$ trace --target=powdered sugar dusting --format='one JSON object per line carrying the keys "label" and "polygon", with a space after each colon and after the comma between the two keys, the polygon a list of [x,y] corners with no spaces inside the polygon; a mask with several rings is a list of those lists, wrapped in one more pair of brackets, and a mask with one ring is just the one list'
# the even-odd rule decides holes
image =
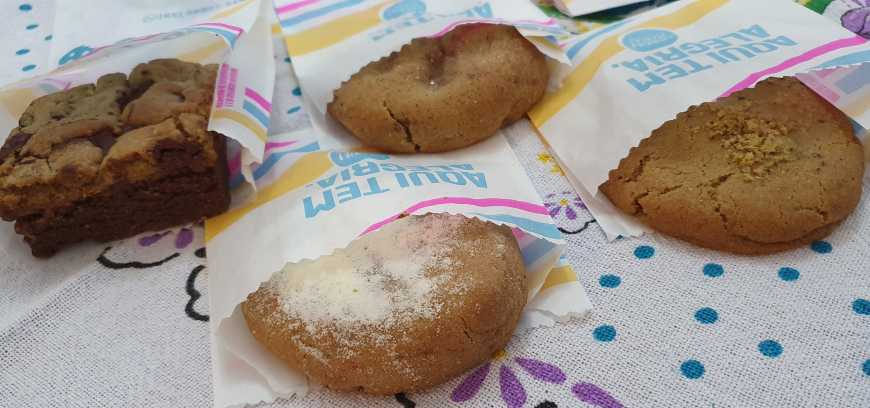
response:
{"label": "powdered sugar dusting", "polygon": [[[464,217],[444,214],[431,214],[425,217],[411,216],[402,218],[353,242],[346,248],[316,260],[287,265],[283,270],[275,274],[267,284],[267,288],[276,294],[286,315],[306,322],[310,333],[314,335],[318,327],[352,328],[364,326],[381,330],[369,330],[368,340],[387,341],[386,334],[392,327],[415,320],[434,318],[442,308],[442,296],[436,296],[439,289],[445,287],[449,275],[432,273],[436,269],[459,267],[460,261],[450,255],[456,233]],[[453,290],[462,291],[458,285]]]}
{"label": "powdered sugar dusting", "polygon": [[299,349],[303,351],[307,354],[315,358],[321,362],[326,362],[325,356],[320,350],[315,347],[310,346],[304,343],[298,336],[292,336],[292,341]]}

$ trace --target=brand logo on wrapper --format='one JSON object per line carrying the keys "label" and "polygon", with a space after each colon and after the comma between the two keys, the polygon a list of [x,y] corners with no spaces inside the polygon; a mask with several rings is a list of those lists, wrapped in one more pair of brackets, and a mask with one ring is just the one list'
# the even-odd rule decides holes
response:
{"label": "brand logo on wrapper", "polygon": [[631,57],[612,64],[611,68],[620,71],[626,78],[625,82],[639,92],[645,92],[652,88],[674,80],[685,78],[721,65],[736,64],[753,59],[764,54],[775,53],[784,48],[796,46],[797,42],[786,36],[772,34],[761,24],[754,24],[738,30],[696,40],[677,42],[678,36],[669,30],[655,29],[645,29],[634,31],[622,37],[621,45],[637,53],[630,53]]}
{"label": "brand logo on wrapper", "polygon": [[627,34],[621,38],[621,42],[626,48],[640,52],[649,52],[672,44],[677,41],[678,37],[673,31],[658,29],[641,29]]}

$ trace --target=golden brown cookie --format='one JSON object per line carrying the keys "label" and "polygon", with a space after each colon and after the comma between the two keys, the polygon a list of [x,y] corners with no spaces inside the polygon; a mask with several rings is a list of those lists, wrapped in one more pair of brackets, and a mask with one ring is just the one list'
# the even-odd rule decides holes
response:
{"label": "golden brown cookie", "polygon": [[477,24],[460,26],[442,37],[416,39],[392,55],[367,65],[335,91],[333,100],[327,107],[328,113],[365,144],[384,151],[397,153],[440,152],[458,149],[478,142],[494,134],[498,129],[519,119],[544,95],[549,78],[549,70],[544,56],[511,26]]}
{"label": "golden brown cookie", "polygon": [[444,382],[482,363],[507,344],[515,328],[526,300],[526,276],[518,245],[509,228],[460,216],[441,214],[405,217],[351,243],[349,247],[315,260],[289,265],[265,283],[242,304],[242,311],[253,336],[270,352],[318,382],[332,389],[385,395],[421,390]]}
{"label": "golden brown cookie", "polygon": [[774,78],[714,102],[693,107],[657,129],[623,159],[600,189],[621,210],[637,217],[656,230],[704,247],[743,254],[763,254],[786,250],[804,245],[827,235],[854,210],[860,199],[864,169],[863,151],[846,116],[794,78]]}

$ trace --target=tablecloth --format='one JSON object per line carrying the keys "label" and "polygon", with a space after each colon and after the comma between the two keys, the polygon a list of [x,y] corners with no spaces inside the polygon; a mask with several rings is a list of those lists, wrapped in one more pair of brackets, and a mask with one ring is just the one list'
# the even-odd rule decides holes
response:
{"label": "tablecloth", "polygon": [[[277,401],[272,407],[389,407],[494,406],[551,408],[558,407],[787,407],[870,407],[870,198],[867,193],[855,213],[827,239],[790,252],[762,257],[741,257],[705,250],[659,235],[608,242],[543,145],[527,132],[514,132],[508,139],[569,243],[564,260],[573,267],[596,307],[590,315],[558,326],[517,334],[506,349],[485,365],[426,393],[376,398],[317,390],[305,397]],[[106,245],[88,244],[63,252],[34,271],[24,267],[29,251],[16,235],[5,233],[0,252],[0,407],[169,407],[210,406],[211,395],[205,255],[201,226],[188,226]],[[44,69],[52,34],[52,1],[2,1],[0,84]],[[279,64],[272,131],[305,130],[308,124],[288,61],[278,40],[275,58]],[[858,33],[870,31],[870,0],[811,0],[801,2],[840,21]],[[1,223],[0,228],[11,230],[11,223]]]}

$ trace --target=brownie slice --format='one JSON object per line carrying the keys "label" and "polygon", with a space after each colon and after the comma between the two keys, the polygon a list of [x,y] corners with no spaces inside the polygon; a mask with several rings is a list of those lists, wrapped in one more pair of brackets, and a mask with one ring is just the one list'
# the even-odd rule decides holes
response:
{"label": "brownie slice", "polygon": [[229,204],[226,144],[223,136],[206,130],[211,106],[216,67],[165,59],[138,65],[128,78],[123,74],[106,74],[94,84],[83,85],[33,100],[0,150],[0,218],[15,222],[15,231],[23,235],[36,257],[49,257],[64,245],[87,240],[107,241],[124,238],[146,231],[163,229],[216,215],[226,210]]}

